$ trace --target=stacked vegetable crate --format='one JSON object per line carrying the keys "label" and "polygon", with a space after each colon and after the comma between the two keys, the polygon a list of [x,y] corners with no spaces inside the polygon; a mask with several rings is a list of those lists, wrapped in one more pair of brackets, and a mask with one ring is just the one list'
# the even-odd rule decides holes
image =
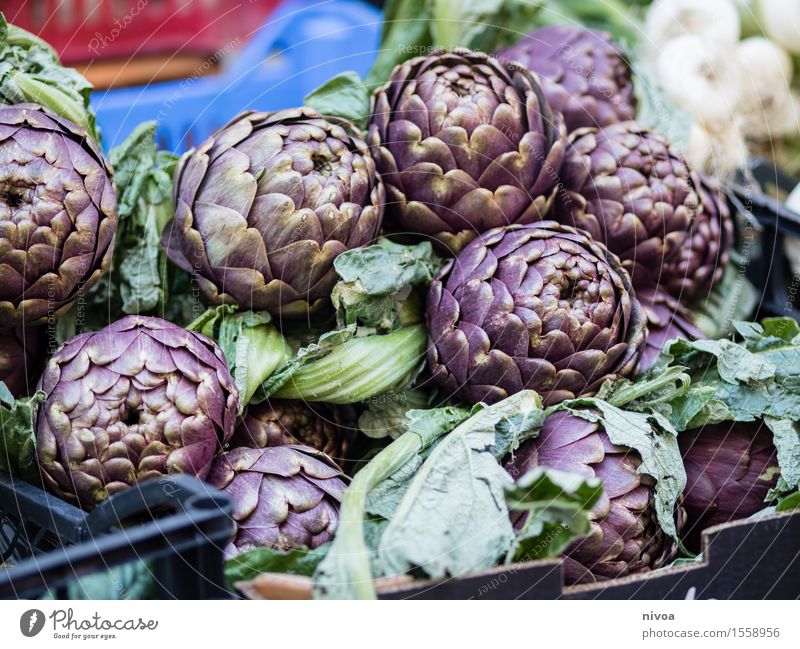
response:
{"label": "stacked vegetable crate", "polygon": [[[303,40],[302,99],[258,111],[263,88],[245,83],[229,94],[214,79],[198,81],[193,113],[205,91],[231,102],[229,122],[179,156],[180,141],[164,149],[159,120],[117,127],[107,157],[101,151],[103,101],[90,105],[85,79],[61,65],[48,45],[11,25],[0,30],[1,154],[15,163],[1,172],[2,263],[9,280],[0,299],[6,361],[0,398],[7,491],[4,525],[12,568],[5,573],[7,587],[29,593],[62,586],[65,561],[129,559],[123,548],[153,548],[154,561],[173,555],[152,539],[160,534],[199,572],[213,571],[210,586],[183,580],[188,590],[155,594],[222,596],[221,582],[250,598],[282,595],[289,572],[293,594],[329,598],[418,597],[794,597],[800,564],[791,549],[798,530],[800,322],[786,315],[794,304],[774,247],[791,246],[796,217],[756,186],[768,167],[739,165],[739,178],[693,163],[691,123],[675,92],[652,83],[653,53],[619,44],[637,38],[621,6],[553,26],[552,7],[481,6],[467,22],[445,14],[466,8],[398,0],[388,5],[377,56],[360,70],[323,65]],[[312,27],[309,33],[377,34],[370,10],[334,13],[342,29]],[[207,511],[208,539],[184,534],[187,509]],[[291,9],[267,37],[295,38],[302,23]],[[193,496],[176,506],[163,482],[176,473]],[[364,63],[373,56],[355,43],[344,58]],[[663,1],[648,9],[644,28],[652,29]],[[51,506],[59,515],[49,524],[38,513]],[[684,17],[665,12],[672,33]],[[42,182],[70,191],[36,193]],[[600,22],[611,34],[577,25]],[[34,557],[42,543],[59,546]]]}

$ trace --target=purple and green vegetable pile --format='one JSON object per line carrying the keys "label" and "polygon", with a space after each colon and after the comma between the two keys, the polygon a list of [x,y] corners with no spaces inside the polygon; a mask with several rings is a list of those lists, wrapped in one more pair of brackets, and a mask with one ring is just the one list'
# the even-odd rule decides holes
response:
{"label": "purple and green vegetable pile", "polygon": [[[0,379],[1,467],[89,510],[140,481],[180,472],[196,476],[233,497],[235,532],[225,550],[230,584],[269,571],[311,576],[316,597],[375,597],[378,577],[445,578],[517,561],[562,556],[567,586],[656,570],[700,550],[700,532],[707,526],[794,506],[800,479],[800,325],[785,317],[750,323],[755,301],[736,242],[742,218],[724,192],[726,179],[696,173],[682,152],[684,141],[654,117],[651,81],[635,62],[635,37],[621,20],[576,14],[573,23],[551,26],[543,9],[498,1],[490,14],[458,2],[460,21],[430,15],[429,2],[388,2],[381,52],[368,78],[343,73],[306,97],[306,106],[270,112],[246,111],[180,158],[156,148],[154,123],[143,124],[104,159],[78,79],[52,59],[36,83],[54,90],[19,99],[8,64],[45,45],[7,25],[0,53],[0,174]],[[59,70],[70,75],[64,99],[55,94]]]}

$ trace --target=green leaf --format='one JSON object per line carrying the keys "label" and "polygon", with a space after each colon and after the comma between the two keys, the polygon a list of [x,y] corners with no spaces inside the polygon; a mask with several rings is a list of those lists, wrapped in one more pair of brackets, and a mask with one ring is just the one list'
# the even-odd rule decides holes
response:
{"label": "green leaf", "polygon": [[800,492],[796,491],[781,499],[775,508],[777,512],[791,511],[793,510],[800,509]]}
{"label": "green leaf", "polygon": [[272,322],[272,316],[266,312],[235,312],[235,308],[229,304],[210,308],[190,324],[187,328],[204,334],[214,339],[219,345],[224,354],[239,392],[239,413],[250,402],[253,396],[277,369],[285,365],[292,357],[292,351],[287,342]]}
{"label": "green leaf", "polygon": [[439,47],[450,49],[467,45],[487,28],[487,21],[499,12],[505,0],[431,0],[432,16],[431,28],[434,44]]}
{"label": "green leaf", "polygon": [[312,550],[305,547],[300,547],[287,551],[281,551],[265,547],[256,549],[241,553],[225,561],[224,568],[225,579],[229,589],[234,591],[236,582],[252,580],[260,574],[273,572],[294,574],[304,576],[311,576],[330,548],[329,542]]}
{"label": "green leaf", "polygon": [[366,86],[358,74],[352,71],[346,71],[335,76],[305,96],[304,103],[323,115],[343,118],[351,122],[363,130],[366,128],[370,110],[370,94]]}
{"label": "green leaf", "polygon": [[408,420],[406,415],[410,410],[423,409],[430,405],[430,393],[423,390],[410,389],[400,392],[390,392],[379,395],[367,401],[365,410],[359,415],[358,428],[365,435],[374,439],[381,439],[386,437],[397,438],[408,429]]}
{"label": "green leaf", "polygon": [[580,475],[539,467],[519,478],[515,484],[507,486],[505,491],[508,508],[513,511],[525,513],[525,519],[506,557],[506,563],[517,561],[529,561],[558,555],[576,538],[587,534],[590,530],[589,512],[604,492],[602,482],[599,478],[585,478]]}
{"label": "green leaf", "polygon": [[675,513],[677,501],[686,484],[686,474],[677,441],[677,433],[669,420],[656,412],[642,413],[623,410],[596,398],[581,398],[556,405],[557,410],[567,410],[572,414],[592,422],[600,422],[612,443],[634,449],[640,455],[642,462],[638,469],[638,473],[650,475],[656,482],[655,495],[657,516],[662,529],[674,538],[678,539],[675,521]]}
{"label": "green leaf", "polygon": [[38,104],[84,128],[91,137],[99,142],[99,134],[95,126],[95,118],[90,106],[90,93],[92,86],[77,70],[62,66],[55,50],[41,39],[18,27],[8,24],[0,11],[0,103],[13,104],[29,102]]}
{"label": "green leaf", "polygon": [[793,490],[800,486],[800,422],[765,416],[764,421],[773,433],[773,443],[776,449],[778,462],[781,472],[781,477],[787,489]]}
{"label": "green leaf", "polygon": [[45,396],[44,392],[38,391],[32,397],[16,400],[2,381],[0,381],[0,469],[28,481],[34,481],[39,474],[35,448],[35,422],[39,406],[44,402]]}
{"label": "green leaf", "polygon": [[639,123],[652,130],[664,134],[674,146],[681,150],[685,149],[689,142],[692,123],[693,119],[690,113],[681,108],[667,96],[657,81],[657,77],[649,67],[640,61],[631,61],[631,66],[634,73],[634,88],[637,101],[637,113],[636,118]]}
{"label": "green leaf", "polygon": [[536,434],[544,420],[541,399],[534,391],[522,391],[496,404],[484,408],[462,423],[438,443],[414,475],[381,538],[379,549],[379,558],[386,574],[397,574],[418,568],[432,578],[463,574],[493,565],[508,549],[514,537],[503,492],[512,480],[499,461],[523,440]]}
{"label": "green leaf", "polygon": [[386,82],[395,66],[411,57],[428,54],[433,44],[430,28],[431,13],[429,0],[389,0],[384,4],[382,31],[380,46],[376,60],[366,79],[366,85],[371,89]]}
{"label": "green leaf", "polygon": [[440,267],[443,260],[435,254],[429,241],[414,245],[402,245],[381,238],[376,245],[345,251],[334,260],[334,268],[341,278],[334,287],[331,296],[340,326],[355,324],[374,328],[381,332],[387,332],[403,326],[421,321],[421,301],[412,292],[413,287],[427,287]]}

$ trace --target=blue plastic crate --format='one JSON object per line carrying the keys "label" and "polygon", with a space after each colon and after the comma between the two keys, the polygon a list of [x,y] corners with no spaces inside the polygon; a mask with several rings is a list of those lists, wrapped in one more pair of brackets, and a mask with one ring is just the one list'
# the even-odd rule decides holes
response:
{"label": "blue plastic crate", "polygon": [[381,28],[381,11],[356,0],[332,0],[312,3],[307,0],[293,0],[283,4],[251,38],[222,74],[209,77],[197,76],[177,81],[93,93],[92,100],[106,149],[119,144],[141,122],[153,119],[158,122],[157,138],[162,148],[181,152],[199,143],[241,111],[248,109],[275,110],[301,105],[306,94],[337,73],[351,69],[363,75],[368,72],[376,56]]}

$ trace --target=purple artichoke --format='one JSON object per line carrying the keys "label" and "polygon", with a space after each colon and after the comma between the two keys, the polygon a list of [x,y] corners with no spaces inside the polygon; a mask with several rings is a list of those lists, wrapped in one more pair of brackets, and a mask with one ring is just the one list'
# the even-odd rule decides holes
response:
{"label": "purple artichoke", "polygon": [[339,425],[333,407],[322,404],[311,405],[299,400],[289,400],[271,399],[270,401],[250,407],[237,425],[231,443],[235,447],[265,448],[282,445],[303,444],[322,452],[336,461],[341,463],[346,457],[349,444],[349,437]]}
{"label": "purple artichoke", "polygon": [[517,61],[539,75],[545,95],[552,109],[563,113],[568,133],[583,127],[602,127],[634,118],[636,109],[632,71],[621,50],[605,32],[568,25],[543,27],[529,34],[513,45],[497,54],[500,59]]}
{"label": "purple artichoke", "polygon": [[14,396],[18,398],[27,395],[35,385],[41,372],[47,352],[47,332],[45,327],[19,327],[11,329],[0,329],[0,381],[4,382]]}
{"label": "purple artichoke", "polygon": [[[642,459],[634,450],[613,445],[599,423],[591,422],[560,410],[547,418],[537,438],[524,443],[505,467],[515,479],[539,466],[570,472],[585,477],[599,477],[603,484],[603,495],[590,512],[591,531],[588,536],[577,539],[564,551],[564,576],[566,585],[606,580],[659,568],[667,564],[675,557],[677,550],[675,541],[663,531],[657,520],[653,480],[646,474],[637,473]],[[683,510],[678,506],[676,522],[680,531],[683,521]]]}
{"label": "purple artichoke", "polygon": [[218,457],[214,463],[207,482],[230,495],[234,501],[233,516],[237,524],[237,533],[224,552],[228,557],[263,546],[283,551],[299,547],[315,548],[332,539],[338,524],[340,504],[346,485],[342,471],[326,455],[307,446],[299,445],[282,445],[259,449],[247,448],[236,448]]}
{"label": "purple artichoke", "polygon": [[779,475],[776,449],[773,445],[771,432],[762,421],[752,422],[725,422],[679,433],[678,439],[687,474],[687,482],[684,498],[687,515],[687,524],[684,532],[686,547],[699,552],[701,531],[708,527],[747,517],[766,507],[765,499],[769,490],[775,486]]}
{"label": "purple artichoke", "polygon": [[557,196],[555,214],[559,221],[585,231],[620,257],[636,288],[657,282],[663,265],[677,254],[686,239],[698,209],[697,179],[680,154],[675,151],[664,137],[632,122],[624,122],[599,129],[584,129],[574,132],[560,173],[565,190]]}
{"label": "purple artichoke", "polygon": [[584,233],[551,221],[532,224],[491,230],[469,244],[457,257],[446,264],[428,290],[427,315],[429,334],[428,360],[434,379],[454,396],[470,403],[494,403],[525,388],[538,391],[546,405],[594,392],[606,378],[632,375],[645,343],[646,317],[633,293],[629,279],[615,256]]}
{"label": "purple artichoke", "polygon": [[694,325],[694,317],[691,312],[671,295],[659,287],[646,287],[636,291],[636,296],[647,314],[648,324],[648,330],[645,348],[637,369],[642,372],[649,368],[655,361],[666,344],[671,341],[680,338],[690,340],[707,339],[707,335]]}
{"label": "purple artichoke", "polygon": [[700,176],[698,191],[702,208],[697,214],[690,230],[689,238],[680,248],[677,254],[663,267],[660,282],[672,295],[684,302],[691,302],[705,299],[713,287],[722,277],[734,239],[733,222],[726,198],[713,178],[706,176]]}
{"label": "purple artichoke", "polygon": [[370,243],[380,231],[385,191],[366,145],[352,133],[349,124],[322,117],[309,108],[264,113],[251,111],[242,113],[198,147],[183,155],[175,171],[175,219],[166,226],[162,240],[170,259],[193,276],[210,303],[232,303],[246,309],[263,310],[286,316],[301,316],[325,303],[337,278],[332,261],[341,252]]}
{"label": "purple artichoke", "polygon": [[62,345],[49,360],[38,385],[47,397],[37,416],[37,454],[45,481],[59,495],[88,509],[138,481],[180,471],[204,478],[209,472],[213,456],[232,436],[239,398],[222,352],[212,340],[155,317],[129,316],[97,332],[81,334]]}
{"label": "purple artichoke", "polygon": [[491,56],[466,50],[457,50],[409,60],[395,68],[388,83],[373,94],[368,141],[387,188],[387,225],[390,229],[434,238],[455,253],[478,234],[497,226],[538,221],[550,209],[566,144],[566,132],[561,114],[551,110],[534,75],[518,65],[505,65]]}
{"label": "purple artichoke", "polygon": [[42,323],[65,312],[78,297],[96,283],[110,263],[117,222],[116,197],[110,168],[95,144],[80,127],[33,104],[0,105],[0,266],[2,278],[0,293],[0,326],[7,327]]}

